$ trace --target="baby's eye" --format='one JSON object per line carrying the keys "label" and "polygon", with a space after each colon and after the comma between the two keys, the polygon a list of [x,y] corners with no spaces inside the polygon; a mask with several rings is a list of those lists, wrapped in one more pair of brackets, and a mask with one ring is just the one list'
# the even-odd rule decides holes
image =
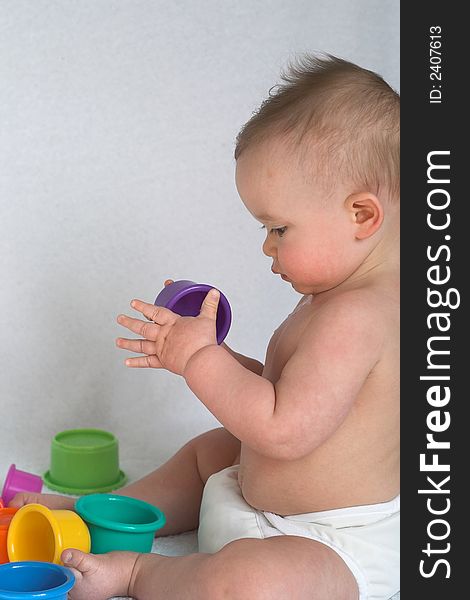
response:
{"label": "baby's eye", "polygon": [[[275,233],[280,237],[282,237],[284,234],[287,228],[286,226],[282,226],[284,227],[273,228],[269,229],[269,233]],[[266,226],[262,224],[261,229],[266,229]]]}
{"label": "baby's eye", "polygon": [[284,226],[283,227],[275,228],[271,229],[271,233],[274,232],[280,237],[282,237],[286,231],[288,227]]}

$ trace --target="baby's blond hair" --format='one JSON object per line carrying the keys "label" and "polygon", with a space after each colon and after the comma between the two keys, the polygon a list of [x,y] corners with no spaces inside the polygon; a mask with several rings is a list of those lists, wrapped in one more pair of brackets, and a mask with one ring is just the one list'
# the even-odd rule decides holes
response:
{"label": "baby's blond hair", "polygon": [[330,188],[338,180],[352,185],[355,191],[371,191],[395,201],[399,200],[399,141],[400,103],[398,94],[377,74],[346,61],[330,55],[314,56],[305,54],[282,75],[283,83],[271,89],[268,97],[241,130],[236,139],[235,159],[239,158],[245,149],[273,137],[280,136],[298,150],[303,164],[307,166],[308,171],[318,177]]}

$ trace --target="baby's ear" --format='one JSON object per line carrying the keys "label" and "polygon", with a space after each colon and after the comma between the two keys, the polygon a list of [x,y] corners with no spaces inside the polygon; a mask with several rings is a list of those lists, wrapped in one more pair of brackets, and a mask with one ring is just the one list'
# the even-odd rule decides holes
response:
{"label": "baby's ear", "polygon": [[381,202],[374,194],[367,192],[360,192],[352,194],[345,199],[345,206],[348,211],[355,226],[355,238],[361,240],[366,239],[375,233],[380,227],[383,221],[383,210]]}

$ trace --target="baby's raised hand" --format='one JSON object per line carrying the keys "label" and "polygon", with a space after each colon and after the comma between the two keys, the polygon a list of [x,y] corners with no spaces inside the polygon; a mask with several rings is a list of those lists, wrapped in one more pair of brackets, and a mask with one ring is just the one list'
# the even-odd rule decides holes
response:
{"label": "baby's raised hand", "polygon": [[117,338],[116,346],[144,355],[126,359],[126,365],[130,367],[145,368],[164,368],[174,373],[182,375],[189,360],[193,355],[205,346],[217,344],[216,333],[216,325],[217,309],[220,296],[219,292],[213,288],[206,296],[203,302],[199,316],[195,317],[182,317],[168,309],[141,301],[136,299],[131,302],[132,307],[146,317],[146,321],[123,315],[118,315],[117,322],[133,332],[140,335],[142,339],[131,339]]}

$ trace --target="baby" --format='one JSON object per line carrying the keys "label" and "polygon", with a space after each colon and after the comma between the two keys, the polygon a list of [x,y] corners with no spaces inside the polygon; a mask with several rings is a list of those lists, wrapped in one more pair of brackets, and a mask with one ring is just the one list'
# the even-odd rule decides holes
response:
{"label": "baby", "polygon": [[[198,317],[181,317],[168,310],[136,299],[130,302],[141,318],[120,315],[117,321],[141,339],[117,339],[117,346],[142,355],[125,360],[129,367],[162,368],[182,376],[196,396],[223,425],[190,441],[162,467],[118,492],[153,503],[164,511],[168,523],[158,534],[173,534],[198,528],[199,553],[178,557],[120,552],[92,556],[73,549],[65,550],[61,559],[76,574],[76,584],[69,597],[74,600],[97,600],[125,594],[141,600],[217,600],[222,598],[266,600],[326,600],[387,599],[399,590],[399,97],[378,75],[332,56],[303,58],[288,74],[239,133],[235,152],[237,189],[246,208],[267,230],[262,252],[272,259],[272,270],[301,295],[300,301],[271,337],[264,365],[216,343],[217,291],[208,293]],[[21,494],[10,503],[16,507],[37,500],[51,507],[73,508],[73,500],[58,496]]]}

